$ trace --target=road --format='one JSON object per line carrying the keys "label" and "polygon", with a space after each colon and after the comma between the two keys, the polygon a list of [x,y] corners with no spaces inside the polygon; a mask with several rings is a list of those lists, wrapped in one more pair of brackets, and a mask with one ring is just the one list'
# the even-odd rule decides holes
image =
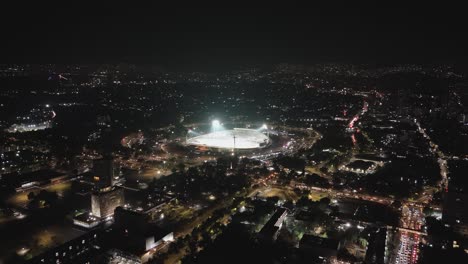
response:
{"label": "road", "polygon": [[[402,264],[414,264],[418,263],[419,255],[419,249],[422,235],[426,235],[422,229],[424,225],[424,214],[422,211],[422,206],[429,204],[431,200],[434,191],[429,190],[425,190],[415,203],[410,203],[404,202],[402,210],[402,214],[400,220],[400,227],[396,236],[395,243],[398,243],[398,245],[393,253],[389,263]],[[436,156],[439,165],[441,178],[438,184],[440,192],[448,191],[448,172],[447,157],[431,139],[417,119],[413,119],[414,122],[417,127],[418,132],[428,141],[429,147],[429,151]]]}
{"label": "road", "polygon": [[402,214],[400,220],[400,228],[397,234],[397,240],[398,245],[395,250],[392,261],[390,263],[400,264],[407,263],[414,264],[418,263],[419,253],[419,247],[421,242],[421,238],[424,233],[420,231],[424,225],[424,214],[421,208],[407,205],[403,205],[402,210]]}
{"label": "road", "polygon": [[[224,208],[231,206],[235,197],[245,197],[247,193],[251,193],[251,190],[246,190],[231,196],[225,198],[220,202],[214,206],[208,209],[201,214],[185,225],[178,228],[174,233],[176,240],[185,236],[186,235],[190,235],[193,229],[199,226],[209,218],[214,214],[212,213],[219,209]],[[165,259],[164,264],[175,264],[179,262],[188,252],[186,247],[175,253],[170,255]],[[221,216],[217,221],[225,221],[225,216]]]}
{"label": "road", "polygon": [[[395,264],[405,263],[414,264],[418,263],[419,253],[419,248],[421,241],[421,235],[414,232],[410,232],[400,229],[398,232],[399,241],[398,242],[398,247],[396,248],[395,259]],[[401,224],[403,227],[415,230],[419,230],[422,226],[423,212],[418,208],[408,208],[402,213]]]}
{"label": "road", "polygon": [[440,169],[441,180],[439,184],[441,191],[448,191],[448,176],[447,178],[448,170],[447,159],[445,154],[440,150],[438,145],[433,142],[428,134],[427,134],[425,129],[421,127],[420,123],[415,117],[414,122],[418,128],[418,132],[428,141],[430,148],[430,152],[437,156]]}
{"label": "road", "polygon": [[[424,214],[422,210],[425,204],[411,202],[407,201],[403,201],[402,210],[399,227],[396,227],[398,231],[394,241],[397,245],[393,253],[389,263],[402,264],[410,263],[411,264],[415,264],[418,262],[419,254],[419,247],[421,242],[421,238],[426,234],[422,229],[424,225]],[[374,196],[370,195],[351,192],[335,191],[337,190],[306,186],[301,186],[303,190],[305,188],[311,191],[326,193],[331,198],[351,198],[364,200],[388,205],[392,204],[394,200],[390,198]],[[291,188],[293,187],[282,187],[284,188]],[[274,187],[278,188],[281,186],[276,186]],[[395,227],[387,227],[391,229]]]}
{"label": "road", "polygon": [[401,264],[414,264],[418,263],[419,255],[419,245],[421,241],[420,235],[412,233],[400,231],[398,235],[399,240],[399,244],[396,249],[397,251],[394,260],[390,263]]}

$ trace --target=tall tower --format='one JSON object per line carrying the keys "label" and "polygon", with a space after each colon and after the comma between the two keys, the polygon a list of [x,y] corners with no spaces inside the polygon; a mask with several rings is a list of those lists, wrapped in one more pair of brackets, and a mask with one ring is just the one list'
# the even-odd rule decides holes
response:
{"label": "tall tower", "polygon": [[105,218],[113,215],[115,208],[119,207],[124,205],[125,201],[124,190],[125,189],[117,187],[113,187],[106,190],[97,191],[92,193],[91,198],[91,211],[94,216],[102,218]]}
{"label": "tall tower", "polygon": [[102,218],[106,218],[113,215],[115,207],[123,206],[125,201],[124,194],[124,190],[116,185],[115,187],[113,159],[111,156],[106,156],[101,159],[94,160],[93,165],[93,170],[94,174],[93,178],[94,186],[94,190],[91,195],[91,211],[93,215]]}
{"label": "tall tower", "polygon": [[108,156],[106,157],[101,158],[103,159],[98,159],[93,161],[93,174],[94,172],[93,178],[95,190],[99,190],[111,187],[115,184],[114,179],[114,170],[113,161],[112,157]]}

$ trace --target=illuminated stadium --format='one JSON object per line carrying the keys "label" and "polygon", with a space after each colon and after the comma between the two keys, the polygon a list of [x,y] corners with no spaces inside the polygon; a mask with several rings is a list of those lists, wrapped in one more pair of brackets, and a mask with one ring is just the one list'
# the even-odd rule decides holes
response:
{"label": "illuminated stadium", "polygon": [[[268,136],[262,133],[260,129],[255,129],[235,128],[231,130],[226,130],[214,131],[210,133],[206,134],[200,135],[195,136],[186,140],[187,145],[207,147],[209,148],[230,149],[253,149],[262,148],[268,146],[270,142],[270,140]],[[213,127],[217,126],[221,127],[217,121],[213,122]]]}

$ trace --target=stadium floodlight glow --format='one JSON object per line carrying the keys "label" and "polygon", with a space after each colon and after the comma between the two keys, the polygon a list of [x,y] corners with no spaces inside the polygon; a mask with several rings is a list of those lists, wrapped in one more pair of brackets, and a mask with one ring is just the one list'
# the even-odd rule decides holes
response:
{"label": "stadium floodlight glow", "polygon": [[218,120],[216,119],[212,121],[211,131],[214,132],[218,131],[223,130],[223,128],[221,122]]}
{"label": "stadium floodlight glow", "polygon": [[269,137],[257,130],[236,128],[232,130],[223,130],[210,133],[190,138],[186,141],[188,145],[201,146],[213,148],[230,149],[250,149],[263,148],[269,145],[270,141]]}

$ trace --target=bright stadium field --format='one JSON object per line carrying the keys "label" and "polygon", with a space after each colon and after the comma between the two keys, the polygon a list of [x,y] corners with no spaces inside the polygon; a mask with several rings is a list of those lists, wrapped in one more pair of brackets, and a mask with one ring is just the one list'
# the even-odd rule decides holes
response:
{"label": "bright stadium field", "polygon": [[[250,129],[235,128],[232,130],[226,130],[218,131],[194,137],[187,139],[187,144],[189,145],[210,147],[210,148],[241,149],[249,149],[262,148],[268,145],[269,141],[269,138],[258,130]],[[234,136],[235,138],[235,147],[234,144]]]}

